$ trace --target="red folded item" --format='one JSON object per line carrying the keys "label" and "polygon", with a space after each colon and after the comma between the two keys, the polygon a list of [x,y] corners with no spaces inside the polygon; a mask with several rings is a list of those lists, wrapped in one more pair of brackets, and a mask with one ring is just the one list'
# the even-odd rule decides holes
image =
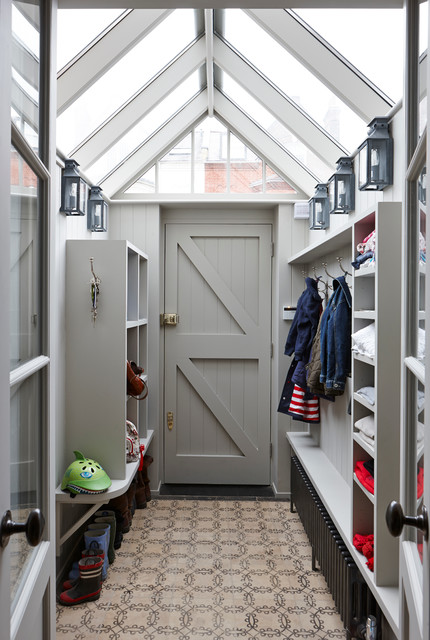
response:
{"label": "red folded item", "polygon": [[370,493],[374,494],[374,479],[364,466],[364,461],[357,461],[354,471],[359,481]]}
{"label": "red folded item", "polygon": [[354,547],[364,555],[367,559],[366,565],[367,565],[370,571],[374,571],[374,535],[372,534],[367,535],[355,534],[353,538],[353,543]]}
{"label": "red folded item", "polygon": [[374,539],[374,535],[373,534],[367,535],[355,534],[353,538],[353,544],[356,549],[361,552],[363,548],[363,546],[369,543],[373,543]]}
{"label": "red folded item", "polygon": [[422,496],[423,492],[424,472],[424,468],[420,467],[418,472],[417,481],[417,499],[418,499]]}
{"label": "red folded item", "polygon": [[374,554],[374,544],[373,540],[368,542],[367,542],[363,545],[362,552],[365,557],[369,560],[369,559],[373,558]]}

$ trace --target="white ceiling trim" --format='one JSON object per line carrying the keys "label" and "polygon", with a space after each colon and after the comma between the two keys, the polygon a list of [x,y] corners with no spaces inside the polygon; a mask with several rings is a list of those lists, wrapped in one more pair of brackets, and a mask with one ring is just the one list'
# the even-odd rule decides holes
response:
{"label": "white ceiling trim", "polygon": [[140,146],[120,165],[110,174],[99,183],[109,199],[126,190],[160,158],[162,157],[172,148],[188,133],[192,130],[201,119],[207,115],[207,90],[204,90],[192,100],[144,143]]}
{"label": "white ceiling trim", "polygon": [[204,38],[201,38],[189,47],[168,66],[110,118],[93,134],[69,155],[74,157],[83,168],[87,168],[97,160],[122,137],[184,80],[201,66],[205,62],[206,47]]}
{"label": "white ceiling trim", "polygon": [[277,88],[262,74],[219,38],[214,36],[214,62],[227,73],[257,100],[278,120],[321,159],[326,165],[334,167],[340,156],[348,155],[348,151],[331,138],[327,134],[321,127],[307,116],[299,107]]}
{"label": "white ceiling trim", "polygon": [[280,44],[320,80],[358,115],[368,122],[376,116],[384,116],[394,104],[376,90],[365,81],[364,77],[354,71],[353,67],[346,63],[343,57],[334,53],[332,49],[326,46],[312,31],[307,29],[290,13],[284,10],[249,9],[245,11]]}
{"label": "white ceiling trim", "polygon": [[211,118],[213,115],[214,89],[213,55],[213,10],[207,8],[204,13],[206,46],[206,72],[208,96],[208,114]]}
{"label": "white ceiling trim", "polygon": [[314,193],[316,183],[320,181],[317,177],[312,174],[296,159],[290,153],[284,149],[262,129],[247,116],[232,102],[215,88],[214,99],[215,114],[235,133],[277,172],[283,178],[295,189],[299,192],[303,192],[308,197]]}
{"label": "white ceiling trim", "polygon": [[59,115],[68,107],[111,67],[171,13],[171,10],[157,9],[141,11],[137,10],[126,13],[111,29],[104,32],[102,36],[80,56],[75,59],[65,70],[58,75],[57,84],[57,114]]}
{"label": "white ceiling trim", "polygon": [[[317,8],[399,8],[403,8],[403,0],[295,0],[291,6],[287,0],[264,0],[265,8]],[[70,8],[76,8],[80,9],[91,8],[159,8],[160,2],[156,0],[58,0],[59,9]],[[230,8],[261,8],[262,0],[163,0],[163,7],[172,9],[179,8],[193,8],[200,9],[211,8],[215,9]]]}

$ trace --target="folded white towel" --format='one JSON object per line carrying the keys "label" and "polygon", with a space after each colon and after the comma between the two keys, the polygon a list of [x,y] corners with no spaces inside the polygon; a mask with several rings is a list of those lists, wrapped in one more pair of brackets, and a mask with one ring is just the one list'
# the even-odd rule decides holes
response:
{"label": "folded white towel", "polygon": [[375,420],[373,414],[364,417],[356,421],[354,425],[356,429],[360,431],[368,437],[373,439],[375,435]]}
{"label": "folded white towel", "polygon": [[356,352],[371,358],[374,358],[375,354],[375,324],[374,322],[352,334],[352,343],[353,345],[352,350]]}

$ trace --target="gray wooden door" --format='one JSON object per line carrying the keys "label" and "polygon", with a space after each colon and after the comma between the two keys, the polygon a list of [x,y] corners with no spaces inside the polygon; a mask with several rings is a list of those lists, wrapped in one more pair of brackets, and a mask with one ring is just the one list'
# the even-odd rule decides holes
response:
{"label": "gray wooden door", "polygon": [[[270,395],[271,305],[271,225],[239,224],[168,224],[166,228],[165,293],[165,313],[179,313],[179,324],[165,327],[165,483],[224,484],[270,484]],[[167,412],[173,412],[173,426],[167,424]]]}

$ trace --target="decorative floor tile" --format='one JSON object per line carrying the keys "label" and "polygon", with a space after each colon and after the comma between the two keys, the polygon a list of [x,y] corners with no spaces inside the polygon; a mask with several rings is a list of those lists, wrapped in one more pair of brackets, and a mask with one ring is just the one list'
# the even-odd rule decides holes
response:
{"label": "decorative floor tile", "polygon": [[345,632],[322,574],[311,571],[311,550],[297,514],[290,513],[288,502],[224,500],[153,500],[145,510],[136,511],[130,532],[126,534],[105,582],[99,600],[72,607],[57,606],[57,638],[68,640],[131,640],[141,637],[147,640],[201,640],[256,639],[345,638]]}

